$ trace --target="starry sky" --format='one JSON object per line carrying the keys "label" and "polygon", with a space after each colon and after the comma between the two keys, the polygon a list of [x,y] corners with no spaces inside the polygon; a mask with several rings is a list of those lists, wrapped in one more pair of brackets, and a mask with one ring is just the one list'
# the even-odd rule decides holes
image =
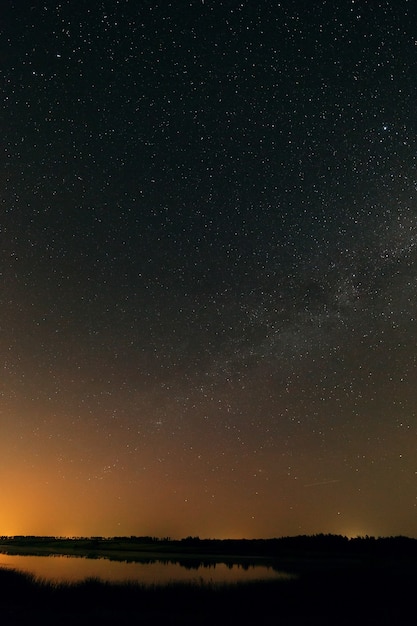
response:
{"label": "starry sky", "polygon": [[327,532],[348,535],[417,535],[417,4],[412,0],[240,0],[55,0],[5,0],[1,9],[0,320],[0,534],[261,537]]}

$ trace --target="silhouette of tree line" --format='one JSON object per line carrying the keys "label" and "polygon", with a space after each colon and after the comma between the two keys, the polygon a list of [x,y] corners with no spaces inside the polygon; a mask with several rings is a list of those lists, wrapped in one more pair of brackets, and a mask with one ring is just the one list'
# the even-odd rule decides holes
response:
{"label": "silhouette of tree line", "polygon": [[381,537],[363,536],[352,538],[340,535],[328,534],[317,534],[315,535],[303,535],[264,539],[203,539],[196,536],[189,536],[182,539],[161,538],[149,536],[79,537],[27,536],[0,536],[0,544],[19,547],[61,548],[68,547],[86,550],[142,550],[149,547],[188,554],[193,553],[212,555],[230,555],[280,557],[292,555],[312,555],[316,553],[332,555],[356,555],[365,554],[386,556],[390,555],[397,556],[402,555],[406,556],[417,555],[417,539],[404,536]]}

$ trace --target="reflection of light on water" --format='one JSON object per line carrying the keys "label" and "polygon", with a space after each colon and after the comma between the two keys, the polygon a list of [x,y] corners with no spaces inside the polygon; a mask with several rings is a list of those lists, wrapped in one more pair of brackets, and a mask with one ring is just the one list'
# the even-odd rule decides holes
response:
{"label": "reflection of light on water", "polygon": [[288,578],[287,574],[263,565],[245,566],[234,564],[214,563],[207,567],[184,567],[177,563],[166,563],[158,562],[148,563],[112,561],[102,558],[91,559],[71,556],[29,556],[0,554],[0,567],[7,567],[34,574],[37,578],[56,581],[78,581],[91,577],[100,578],[104,580],[113,582],[134,581],[146,584],[155,584],[175,581],[182,582],[192,581],[220,583],[225,582],[242,582],[250,580]]}

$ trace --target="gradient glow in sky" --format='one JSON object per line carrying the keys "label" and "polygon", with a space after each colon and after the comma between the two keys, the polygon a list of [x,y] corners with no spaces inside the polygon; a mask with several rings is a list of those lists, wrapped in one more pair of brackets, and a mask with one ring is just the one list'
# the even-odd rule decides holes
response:
{"label": "gradient glow in sky", "polygon": [[320,533],[417,536],[417,256],[416,8],[413,1],[297,2],[105,0],[26,3],[8,0],[2,20],[0,214],[0,348],[3,366],[0,382],[0,535],[128,535],[226,537],[260,537]]}

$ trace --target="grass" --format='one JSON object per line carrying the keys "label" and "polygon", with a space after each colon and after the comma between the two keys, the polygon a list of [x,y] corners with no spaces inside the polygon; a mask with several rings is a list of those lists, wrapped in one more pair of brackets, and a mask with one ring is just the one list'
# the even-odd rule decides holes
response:
{"label": "grass", "polygon": [[64,540],[49,538],[18,538],[8,541],[7,552],[15,551],[27,554],[38,550],[43,554],[59,553],[94,554],[102,556],[103,550],[128,559],[132,552],[136,558],[219,560],[219,553],[223,562],[254,558],[271,559],[279,568],[299,574],[295,579],[243,582],[234,584],[182,583],[148,586],[132,583],[108,583],[95,579],[69,584],[53,584],[13,570],[0,569],[0,626],[56,626],[132,625],[195,626],[296,626],[300,625],[317,626],[411,626],[416,624],[414,595],[417,584],[417,541],[401,537],[384,539],[363,538],[351,541],[341,537],[325,535],[268,541],[240,542],[202,541],[194,539],[185,542],[114,539]]}
{"label": "grass", "polygon": [[53,625],[68,626],[114,625],[121,626],[147,624],[168,626],[191,625],[212,626],[235,625],[240,626],[253,625],[260,626],[309,624],[309,626],[346,625],[386,626],[415,624],[414,600],[417,578],[415,564],[395,569],[389,562],[317,569],[313,567],[304,570],[298,579],[279,581],[263,581],[221,585],[190,583],[174,583],[165,585],[143,586],[133,583],[108,583],[93,579],[71,584],[53,584],[13,570],[0,569],[0,623],[5,626]]}

